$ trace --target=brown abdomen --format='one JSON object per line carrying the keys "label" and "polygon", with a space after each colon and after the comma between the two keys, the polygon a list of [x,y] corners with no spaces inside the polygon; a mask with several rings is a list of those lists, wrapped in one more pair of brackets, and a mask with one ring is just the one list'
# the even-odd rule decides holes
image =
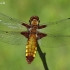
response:
{"label": "brown abdomen", "polygon": [[29,37],[26,47],[26,59],[29,64],[32,62],[35,57],[37,48],[37,44],[36,35],[35,34],[31,34]]}

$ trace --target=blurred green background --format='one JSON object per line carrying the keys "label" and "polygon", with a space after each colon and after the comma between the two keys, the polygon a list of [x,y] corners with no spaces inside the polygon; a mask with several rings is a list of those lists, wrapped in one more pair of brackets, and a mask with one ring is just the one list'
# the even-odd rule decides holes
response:
{"label": "blurred green background", "polygon": [[[20,19],[18,20],[23,20],[24,22],[28,22],[30,17],[34,15],[36,15],[40,17],[41,23],[44,23],[58,20],[70,17],[70,0],[0,0],[0,12],[5,14],[13,18]],[[33,62],[29,65],[28,63],[27,65],[27,62],[25,58],[25,46],[27,45],[20,46],[22,45],[18,46],[12,45],[0,42],[0,70],[44,70],[43,65],[39,56],[38,53],[37,53],[35,58]],[[70,44],[65,45],[67,46],[56,48],[52,48],[42,47],[41,45],[41,47],[44,53],[45,51],[46,53],[46,59],[48,66],[49,70],[70,70],[70,47],[69,49]],[[56,43],[54,41],[53,42],[48,45],[53,46],[52,45],[52,43]],[[44,45],[47,46],[48,44],[48,43]],[[58,27],[53,27],[56,28]],[[70,42],[70,41],[66,41],[69,42]],[[44,41],[43,43],[45,43]]]}

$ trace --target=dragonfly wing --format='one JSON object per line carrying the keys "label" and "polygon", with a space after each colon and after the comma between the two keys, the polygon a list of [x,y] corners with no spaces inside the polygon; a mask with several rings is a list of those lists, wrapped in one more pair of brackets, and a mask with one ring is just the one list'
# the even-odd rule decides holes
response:
{"label": "dragonfly wing", "polygon": [[53,48],[65,47],[66,45],[66,47],[69,46],[70,46],[70,35],[68,36],[63,36],[57,35],[59,36],[55,35],[53,35],[51,36],[49,35],[45,37],[40,40],[40,43],[39,41],[40,46],[44,47]]}
{"label": "dragonfly wing", "polygon": [[[12,45],[25,45],[26,44],[27,39],[25,39],[25,37],[22,35],[20,34],[21,32],[13,32],[13,31],[2,31],[0,30],[0,41],[6,42],[6,43],[12,44]],[[25,40],[25,41],[24,41]]]}
{"label": "dragonfly wing", "polygon": [[66,47],[70,45],[70,19],[64,19],[64,20],[57,22],[57,25],[56,22],[52,23],[51,21],[51,25],[49,22],[48,25],[46,23],[44,24],[48,26],[46,28],[42,29],[40,29],[40,32],[47,34],[47,36],[39,40],[40,42],[39,41],[40,45],[40,46],[47,47],[53,47],[57,48],[58,47],[63,47],[61,46],[65,47],[64,46]]}
{"label": "dragonfly wing", "polygon": [[58,21],[53,22],[49,22],[48,21],[47,26],[49,26],[57,24],[61,24],[61,23],[70,21],[70,18],[65,18],[67,19],[63,19]]}
{"label": "dragonfly wing", "polygon": [[0,14],[0,25],[4,25],[10,28],[17,29],[23,29],[24,27],[22,25],[23,22],[16,19],[10,17],[1,13]]}

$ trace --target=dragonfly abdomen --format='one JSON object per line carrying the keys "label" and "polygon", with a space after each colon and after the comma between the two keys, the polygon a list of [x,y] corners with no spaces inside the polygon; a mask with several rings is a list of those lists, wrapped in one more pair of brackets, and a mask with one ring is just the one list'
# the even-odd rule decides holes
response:
{"label": "dragonfly abdomen", "polygon": [[36,34],[31,34],[29,37],[26,47],[26,59],[29,64],[32,62],[35,57],[37,48],[37,45]]}

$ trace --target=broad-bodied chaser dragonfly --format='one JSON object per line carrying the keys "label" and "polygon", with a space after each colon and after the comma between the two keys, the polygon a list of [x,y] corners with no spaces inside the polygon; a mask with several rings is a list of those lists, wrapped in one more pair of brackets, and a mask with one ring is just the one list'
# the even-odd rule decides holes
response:
{"label": "broad-bodied chaser dragonfly", "polygon": [[[39,17],[37,16],[32,16],[29,21],[29,24],[23,22],[12,18],[1,13],[0,14],[0,25],[4,25],[15,30],[11,31],[7,30],[0,30],[0,41],[6,42],[14,45],[24,45],[25,38],[24,40],[23,37],[25,37],[29,40],[27,40],[26,49],[26,59],[29,64],[32,62],[36,54],[37,48],[37,41],[42,38],[42,40],[40,44],[42,47],[43,45],[43,47],[48,45],[49,44],[50,47],[51,45],[50,44],[52,43],[50,42],[55,42],[55,44],[52,44],[52,46],[55,46],[55,48],[58,44],[59,47],[63,45],[64,47],[65,45],[65,41],[63,37],[67,38],[70,37],[70,33],[68,36],[68,34],[66,35],[62,35],[64,34],[60,32],[64,32],[62,31],[65,30],[68,26],[69,28],[70,24],[69,21],[70,23],[70,18],[67,18],[59,21],[53,22],[47,23],[49,24],[46,23],[43,25],[38,24],[40,23]],[[52,29],[50,30],[47,29],[47,31],[45,27],[49,27],[50,25],[50,29],[51,27]],[[27,28],[27,31],[25,31],[24,27]],[[45,30],[42,31],[42,30],[40,29],[45,28]],[[23,29],[23,31],[19,31],[19,29]],[[43,33],[42,33],[38,30],[41,30]],[[58,26],[59,27],[56,27],[56,23]],[[52,30],[54,31],[52,32],[50,31]],[[52,27],[55,27],[55,29],[53,28]],[[52,24],[54,26],[51,26]],[[50,35],[50,32],[52,33]],[[48,39],[49,36],[49,41]],[[53,39],[54,36],[54,41]],[[47,42],[47,45],[44,44],[46,44]],[[17,28],[17,32],[16,30]],[[64,25],[66,26],[63,26]],[[58,32],[55,32],[56,31]]]}

